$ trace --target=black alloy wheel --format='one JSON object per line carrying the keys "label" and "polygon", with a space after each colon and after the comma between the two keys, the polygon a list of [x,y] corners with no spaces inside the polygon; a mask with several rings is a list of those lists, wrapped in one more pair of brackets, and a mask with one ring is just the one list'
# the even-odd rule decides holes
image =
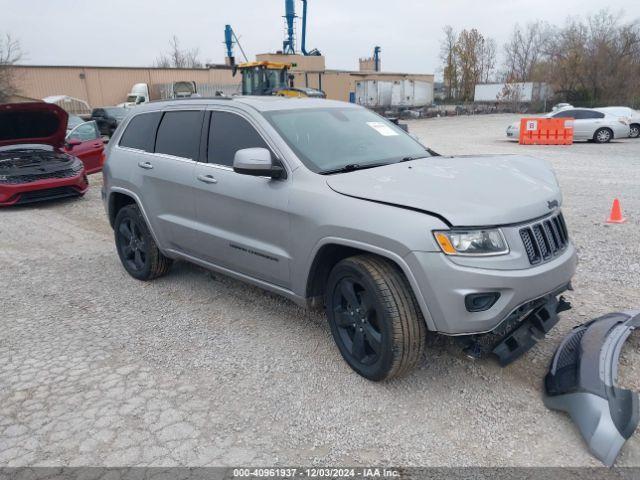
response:
{"label": "black alloy wheel", "polygon": [[334,266],[328,278],[325,293],[325,303],[332,334],[342,356],[352,369],[367,379],[375,381],[387,380],[408,373],[422,358],[426,341],[426,324],[412,290],[403,272],[393,262],[375,255],[363,254],[343,259]]}
{"label": "black alloy wheel", "polygon": [[142,235],[141,230],[135,219],[130,217],[123,220],[119,225],[117,233],[118,237],[118,242],[121,246],[123,258],[128,270],[141,271],[145,268],[148,257],[148,248]]}
{"label": "black alloy wheel", "polygon": [[380,358],[382,351],[383,330],[380,325],[382,315],[378,311],[371,295],[357,279],[351,276],[345,276],[336,285],[333,294],[334,316],[339,335],[348,353],[355,362],[368,366],[377,362]]}
{"label": "black alloy wheel", "polygon": [[116,246],[122,265],[131,276],[139,280],[150,280],[166,274],[173,261],[161,253],[157,246],[142,214],[136,204],[129,204],[118,211],[114,223],[114,233]]}

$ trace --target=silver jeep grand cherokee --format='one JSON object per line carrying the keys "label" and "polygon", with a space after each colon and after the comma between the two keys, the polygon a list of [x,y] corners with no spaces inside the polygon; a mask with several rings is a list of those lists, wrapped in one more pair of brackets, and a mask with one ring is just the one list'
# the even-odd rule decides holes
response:
{"label": "silver jeep grand cherokee", "polygon": [[394,124],[360,106],[327,100],[265,97],[172,100],[137,107],[119,127],[109,145],[104,172],[104,199],[120,259],[128,274],[143,281],[165,274],[173,260],[186,260],[278,293],[302,305],[325,307],[333,336],[344,359],[357,372],[370,380],[383,380],[407,372],[422,358],[427,331],[457,336],[469,354],[495,353],[503,365],[522,355],[557,322],[557,313],[570,306],[558,295],[569,288],[577,257],[560,210],[561,195],[555,175],[545,162],[524,156],[439,156]]}

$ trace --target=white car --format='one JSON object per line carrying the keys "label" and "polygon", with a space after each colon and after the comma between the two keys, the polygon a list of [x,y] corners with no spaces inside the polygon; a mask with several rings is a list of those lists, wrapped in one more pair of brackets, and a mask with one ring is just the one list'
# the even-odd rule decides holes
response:
{"label": "white car", "polygon": [[603,113],[617,116],[622,118],[629,122],[630,128],[629,138],[636,138],[640,137],[640,112],[629,107],[615,106],[608,107],[596,108],[594,109]]}
{"label": "white car", "polygon": [[[630,128],[629,123],[626,119],[610,114],[598,111],[594,109],[580,108],[566,108],[543,115],[543,117],[550,118],[574,118],[574,141],[593,141],[597,143],[607,143],[615,138],[626,138],[630,136]],[[506,133],[507,137],[518,141],[520,132],[520,121],[512,124],[507,128]]]}

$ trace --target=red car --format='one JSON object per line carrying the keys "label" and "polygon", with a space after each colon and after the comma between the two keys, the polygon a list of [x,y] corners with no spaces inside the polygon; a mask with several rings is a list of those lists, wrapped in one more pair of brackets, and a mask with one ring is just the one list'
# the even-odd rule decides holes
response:
{"label": "red car", "polygon": [[65,111],[56,105],[43,103],[0,104],[0,206],[4,206],[29,203],[37,201],[84,195],[89,186],[84,165],[77,157],[65,152],[65,140],[68,115]]}
{"label": "red car", "polygon": [[105,156],[104,151],[104,142],[95,121],[83,122],[71,129],[67,129],[64,151],[73,155],[80,159],[83,162],[87,175],[102,171]]}

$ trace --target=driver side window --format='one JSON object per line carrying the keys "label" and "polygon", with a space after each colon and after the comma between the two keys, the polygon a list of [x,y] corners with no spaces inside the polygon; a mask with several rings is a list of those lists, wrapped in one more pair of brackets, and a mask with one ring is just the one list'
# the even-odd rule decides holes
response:
{"label": "driver side window", "polygon": [[211,117],[209,128],[207,158],[208,163],[232,167],[235,154],[238,150],[249,148],[265,148],[271,150],[259,133],[256,130],[246,119],[234,113],[219,111],[213,111]]}
{"label": "driver side window", "polygon": [[98,129],[96,123],[92,121],[93,122],[88,122],[78,125],[75,129],[71,131],[67,137],[67,140],[78,140],[82,142],[93,140],[100,138],[100,134]]}

